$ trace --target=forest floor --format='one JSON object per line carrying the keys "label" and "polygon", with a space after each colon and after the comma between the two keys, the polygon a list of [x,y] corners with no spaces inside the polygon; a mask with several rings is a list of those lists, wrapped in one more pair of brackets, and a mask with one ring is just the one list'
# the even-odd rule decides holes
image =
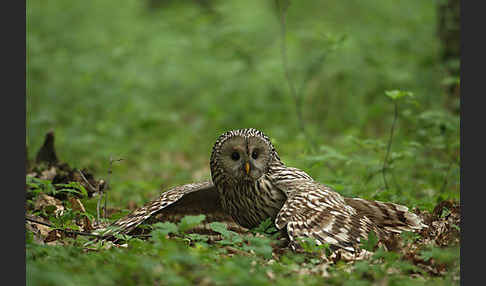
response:
{"label": "forest floor", "polygon": [[[438,1],[380,0],[354,1],[218,1],[125,0],[85,1],[51,0],[47,2],[27,0],[26,42],[26,142],[27,148],[26,191],[26,267],[27,285],[340,285],[458,285],[460,274],[461,158],[460,77],[448,71],[460,68],[460,58],[444,59],[444,45],[439,34]],[[421,216],[429,227],[418,233],[406,233],[388,241],[377,241],[371,236],[363,245],[363,256],[349,257],[303,242],[303,252],[291,252],[283,238],[262,232],[268,223],[246,233],[233,232],[220,224],[210,224],[211,236],[193,231],[204,217],[194,215],[179,222],[144,224],[142,233],[104,241],[86,234],[123,216],[174,186],[210,179],[209,158],[215,139],[226,130],[254,127],[269,136],[284,164],[303,170],[317,181],[329,186],[344,196],[398,203]],[[55,152],[39,152],[49,132],[56,141]],[[105,191],[101,201],[99,190]]]}
{"label": "forest floor", "polygon": [[27,204],[26,209],[28,285],[40,285],[119,284],[123,285],[142,284],[170,285],[174,284],[233,285],[254,285],[326,283],[336,285],[394,285],[459,285],[460,210],[458,201],[448,200],[439,202],[431,212],[414,209],[428,227],[416,233],[406,232],[381,240],[372,235],[361,243],[361,251],[355,254],[339,251],[332,251],[327,247],[317,246],[310,242],[302,241],[301,249],[295,252],[288,247],[286,238],[279,234],[269,234],[270,221],[266,221],[256,229],[239,233],[229,230],[225,224],[216,222],[209,224],[213,234],[203,234],[191,231],[204,221],[204,216],[187,216],[179,221],[164,222],[142,225],[145,235],[118,235],[109,239],[94,235],[93,231],[108,224],[123,215],[120,209],[104,208],[100,195],[108,183],[108,178],[102,178],[84,169],[72,168],[58,159],[53,144],[53,133],[47,133],[44,146],[37,152],[36,161],[27,163]]}

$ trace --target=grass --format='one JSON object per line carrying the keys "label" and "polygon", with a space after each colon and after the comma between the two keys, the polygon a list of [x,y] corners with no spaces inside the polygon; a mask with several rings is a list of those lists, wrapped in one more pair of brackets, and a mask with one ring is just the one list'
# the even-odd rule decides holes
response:
{"label": "grass", "polygon": [[[196,1],[100,1],[66,2],[55,0],[44,3],[28,0],[27,5],[27,142],[29,157],[33,159],[47,130],[55,130],[58,156],[73,167],[90,169],[97,178],[108,179],[109,157],[125,159],[114,164],[108,206],[125,210],[129,204],[141,205],[171,186],[209,178],[209,155],[215,139],[226,130],[247,127],[260,129],[270,136],[285,163],[304,170],[317,180],[331,186],[343,195],[395,202],[429,211],[441,200],[460,199],[459,115],[446,108],[447,94],[442,82],[447,76],[439,56],[441,48],[436,32],[436,8],[433,1],[350,1],[339,3],[320,1],[292,2],[288,10],[286,37],[289,72],[302,99],[304,132],[299,126],[294,98],[288,88],[281,57],[280,19],[272,1],[207,1],[208,6]],[[392,264],[357,263],[351,268],[338,264],[328,269],[329,276],[299,275],[296,269],[309,262],[310,257],[290,254],[276,264],[259,255],[227,257],[218,246],[188,247],[186,242],[154,238],[152,243],[131,240],[126,248],[87,252],[75,241],[66,246],[45,246],[26,241],[28,285],[111,284],[246,284],[305,284],[366,285],[371,284],[406,285],[413,284],[450,285],[454,274],[439,277],[413,278],[397,258]],[[385,173],[389,188],[385,189],[382,170],[394,116],[395,103],[398,107],[397,119]],[[394,90],[414,93],[414,98],[395,101],[385,94]],[[458,260],[458,250],[443,250],[454,259]],[[85,199],[86,206],[94,206],[92,200]],[[386,274],[398,267],[396,274]]]}

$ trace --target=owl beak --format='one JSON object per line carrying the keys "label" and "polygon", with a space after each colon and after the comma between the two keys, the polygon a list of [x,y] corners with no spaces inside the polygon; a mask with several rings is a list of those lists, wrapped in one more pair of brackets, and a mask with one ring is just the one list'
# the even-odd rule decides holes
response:
{"label": "owl beak", "polygon": [[250,170],[250,166],[249,162],[246,162],[245,165],[245,169],[247,176],[249,174]]}

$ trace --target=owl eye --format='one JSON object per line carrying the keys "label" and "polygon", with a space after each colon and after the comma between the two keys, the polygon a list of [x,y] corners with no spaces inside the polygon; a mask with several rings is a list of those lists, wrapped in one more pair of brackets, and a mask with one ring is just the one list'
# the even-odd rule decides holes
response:
{"label": "owl eye", "polygon": [[252,158],[256,160],[257,159],[259,155],[257,151],[255,149],[252,153]]}
{"label": "owl eye", "polygon": [[236,161],[239,160],[240,156],[238,152],[234,151],[231,155],[232,160]]}

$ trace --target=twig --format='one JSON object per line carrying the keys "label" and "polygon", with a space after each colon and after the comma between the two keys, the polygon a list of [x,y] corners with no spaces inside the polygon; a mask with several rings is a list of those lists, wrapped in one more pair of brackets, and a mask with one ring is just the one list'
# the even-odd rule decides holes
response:
{"label": "twig", "polygon": [[[113,162],[118,162],[124,160],[123,158],[113,160],[112,156],[110,156],[110,166],[108,170],[108,180],[104,189],[106,191],[102,192],[104,193],[104,199],[103,214],[103,218],[106,219],[106,215],[107,203],[108,192],[107,191],[110,186],[109,184],[111,180],[112,168]],[[100,197],[100,201],[101,199],[103,197]]]}
{"label": "twig", "polygon": [[[34,223],[39,224],[55,229],[65,232],[73,234],[88,236],[104,239],[109,238],[114,236],[112,235],[99,235],[94,233],[82,232],[70,229],[64,229],[58,228],[48,223],[43,222],[27,217],[25,217],[26,220]],[[147,238],[152,236],[149,234],[140,234],[138,235],[130,235],[130,237],[139,238]]]}
{"label": "twig", "polygon": [[382,171],[383,180],[385,185],[385,189],[388,189],[388,184],[387,182],[385,173],[386,171],[388,159],[391,148],[393,137],[395,125],[398,118],[398,104],[394,101],[395,108],[394,111],[394,119],[392,125],[388,142],[387,150],[383,164]]}
{"label": "twig", "polygon": [[78,170],[78,171],[80,174],[82,178],[89,187],[90,188],[92,192],[96,192],[96,188],[93,187],[86,178],[81,170]]}
{"label": "twig", "polygon": [[[101,183],[98,187],[98,191],[100,194],[100,198],[97,203],[97,214],[96,223],[99,224],[100,213],[99,212],[99,206],[101,198],[103,195],[103,191],[102,193],[103,187]],[[78,170],[83,180],[84,180],[91,190],[91,191],[95,192],[97,191],[89,182],[86,178],[81,170]]]}
{"label": "twig", "polygon": [[26,217],[26,220],[31,222],[39,224],[55,229],[57,229],[64,232],[81,235],[88,236],[90,236],[100,238],[106,238],[106,236],[99,235],[92,233],[82,232],[74,230],[68,229],[64,229],[58,228],[48,223],[46,223],[33,219]]}
{"label": "twig", "polygon": [[102,190],[100,193],[100,197],[98,198],[96,210],[97,211],[97,215],[96,222],[98,226],[100,222],[100,203],[104,193]]}
{"label": "twig", "polygon": [[97,202],[97,205],[96,209],[97,213],[96,224],[99,225],[100,217],[100,203],[103,196],[105,187],[106,185],[104,180],[100,180],[100,182],[98,188],[98,193],[100,196]]}

